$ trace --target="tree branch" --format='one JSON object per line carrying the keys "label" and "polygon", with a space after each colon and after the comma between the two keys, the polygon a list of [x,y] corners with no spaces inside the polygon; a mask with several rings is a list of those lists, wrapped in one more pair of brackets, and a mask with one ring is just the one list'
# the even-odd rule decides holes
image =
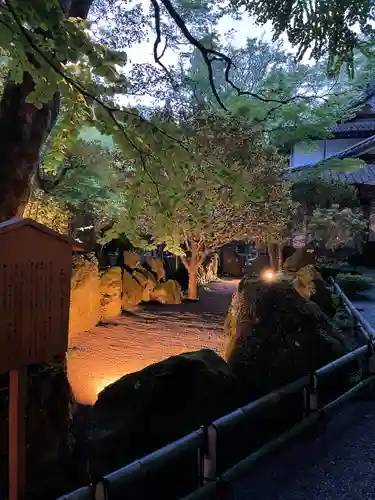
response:
{"label": "tree branch", "polygon": [[175,88],[175,84],[172,77],[170,73],[166,67],[161,60],[165,53],[167,46],[167,42],[160,56],[158,54],[158,48],[161,41],[161,24],[160,11],[160,7],[157,0],[150,0],[153,6],[154,10],[156,37],[153,48],[153,53],[155,62],[163,69],[167,76],[173,88]]}
{"label": "tree branch", "polygon": [[170,0],[160,0],[169,14],[189,43],[193,46],[200,52],[207,67],[210,86],[214,96],[219,105],[222,109],[227,110],[219,94],[214,82],[212,62],[216,61],[220,61],[225,64],[224,77],[226,83],[236,92],[238,96],[246,95],[265,103],[273,103],[283,105],[288,104],[297,100],[310,100],[311,96],[302,95],[298,94],[285,99],[268,98],[259,94],[247,90],[243,90],[235,84],[231,78],[230,74],[234,64],[231,58],[225,54],[212,48],[207,48],[192,35],[181,17],[173,6]]}

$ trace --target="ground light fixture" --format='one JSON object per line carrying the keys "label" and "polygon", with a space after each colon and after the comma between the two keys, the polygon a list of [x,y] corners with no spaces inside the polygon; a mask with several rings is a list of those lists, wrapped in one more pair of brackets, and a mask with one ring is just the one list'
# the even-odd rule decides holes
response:
{"label": "ground light fixture", "polygon": [[265,269],[261,272],[260,276],[263,281],[268,282],[274,281],[276,277],[276,274],[272,269],[268,268],[266,269]]}

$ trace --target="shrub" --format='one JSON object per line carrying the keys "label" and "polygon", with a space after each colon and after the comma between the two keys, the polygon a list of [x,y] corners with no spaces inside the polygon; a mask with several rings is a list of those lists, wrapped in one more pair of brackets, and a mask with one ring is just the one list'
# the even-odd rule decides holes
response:
{"label": "shrub", "polygon": [[362,293],[370,289],[373,285],[373,280],[369,277],[358,275],[345,274],[341,273],[336,276],[336,281],[343,291],[343,292],[349,296],[351,296]]}
{"label": "shrub", "polygon": [[318,262],[316,266],[317,269],[325,280],[327,281],[331,278],[335,279],[337,275],[346,274],[352,274],[356,275],[360,274],[356,270],[354,266],[352,266],[346,262],[336,262],[334,263],[330,262],[326,262]]}

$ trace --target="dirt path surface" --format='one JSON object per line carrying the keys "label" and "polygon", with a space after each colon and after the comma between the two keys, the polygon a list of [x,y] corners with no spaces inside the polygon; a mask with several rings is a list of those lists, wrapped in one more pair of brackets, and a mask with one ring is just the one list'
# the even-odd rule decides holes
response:
{"label": "dirt path surface", "polygon": [[224,343],[222,332],[224,321],[231,297],[238,284],[237,280],[224,280],[200,289],[200,301],[187,303],[177,306],[153,305],[143,305],[131,312],[127,313],[105,326],[96,327],[89,331],[79,334],[73,341],[68,357],[68,368],[70,381],[77,399],[80,403],[94,403],[100,390],[125,374],[140,370],[146,366],[182,352],[197,350],[206,347],[222,354]]}

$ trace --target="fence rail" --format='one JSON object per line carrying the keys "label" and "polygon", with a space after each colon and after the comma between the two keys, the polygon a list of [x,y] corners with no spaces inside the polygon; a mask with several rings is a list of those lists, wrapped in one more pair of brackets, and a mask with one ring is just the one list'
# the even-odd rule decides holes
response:
{"label": "fence rail", "polygon": [[[328,414],[367,386],[375,386],[375,331],[349,300],[338,285],[332,279],[332,284],[344,307],[352,317],[366,344],[319,369],[232,412],[172,443],[108,475],[102,480],[61,497],[57,500],[118,500],[128,498],[125,494],[131,482],[136,488],[153,474],[168,468],[176,460],[193,451],[198,464],[195,490],[184,496],[182,500],[200,500],[208,497],[222,485],[248,469],[259,460],[299,434],[319,420],[322,414]],[[221,473],[218,473],[217,463],[220,453],[218,438],[277,404],[290,395],[303,393],[304,411],[305,417],[291,428]],[[325,378],[337,370],[359,359],[364,361],[363,377],[360,382],[324,406],[320,406],[318,397],[320,388]]]}

